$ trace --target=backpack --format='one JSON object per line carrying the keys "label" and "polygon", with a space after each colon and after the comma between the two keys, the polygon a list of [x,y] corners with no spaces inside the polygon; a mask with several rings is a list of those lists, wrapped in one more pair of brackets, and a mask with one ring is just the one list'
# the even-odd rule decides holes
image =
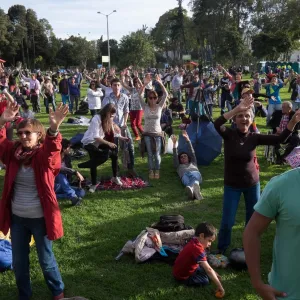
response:
{"label": "backpack", "polygon": [[174,232],[184,230],[189,228],[187,226],[186,228],[184,221],[184,217],[181,215],[161,215],[160,218],[159,222],[152,224],[151,227],[158,230],[162,232]]}

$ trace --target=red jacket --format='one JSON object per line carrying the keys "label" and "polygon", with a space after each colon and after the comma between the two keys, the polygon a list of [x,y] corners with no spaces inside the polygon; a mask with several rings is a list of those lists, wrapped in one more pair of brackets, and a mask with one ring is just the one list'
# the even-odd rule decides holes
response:
{"label": "red jacket", "polygon": [[[48,239],[53,240],[60,239],[63,235],[63,230],[61,214],[54,190],[54,183],[55,177],[59,172],[61,165],[61,158],[60,154],[61,148],[61,135],[60,133],[56,136],[51,136],[47,134],[44,142],[41,148],[33,156],[31,165],[35,174],[36,184],[38,193],[44,213]],[[15,158],[13,149],[14,143],[6,138],[6,129],[0,129],[0,159],[6,166],[6,170],[3,193],[0,202],[0,229],[5,235],[7,234],[11,224],[11,203],[13,192],[14,183],[18,170],[20,166],[19,161]]]}

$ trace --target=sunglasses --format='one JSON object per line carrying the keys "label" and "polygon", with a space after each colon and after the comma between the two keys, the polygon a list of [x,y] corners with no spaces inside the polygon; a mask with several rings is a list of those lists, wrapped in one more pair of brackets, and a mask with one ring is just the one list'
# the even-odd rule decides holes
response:
{"label": "sunglasses", "polygon": [[149,100],[154,100],[152,99],[156,100],[158,98],[156,97],[149,97]]}
{"label": "sunglasses", "polygon": [[16,133],[18,137],[22,137],[25,133],[26,137],[27,137],[31,135],[33,133],[38,133],[34,131],[19,131]]}

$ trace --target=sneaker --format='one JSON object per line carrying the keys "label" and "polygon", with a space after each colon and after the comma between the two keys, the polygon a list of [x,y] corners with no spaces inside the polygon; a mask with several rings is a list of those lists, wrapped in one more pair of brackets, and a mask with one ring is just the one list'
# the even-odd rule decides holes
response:
{"label": "sneaker", "polygon": [[159,170],[155,170],[154,173],[154,177],[155,179],[159,179],[160,177],[160,171]]}
{"label": "sneaker", "polygon": [[194,195],[193,188],[189,186],[186,186],[185,190],[189,200],[190,198],[191,200],[194,199]]}
{"label": "sneaker", "polygon": [[61,294],[57,296],[53,296],[53,300],[59,300],[65,298],[64,295],[64,293],[61,293]]}
{"label": "sneaker", "polygon": [[200,191],[200,187],[199,184],[195,183],[193,186],[194,194],[195,199],[198,200],[202,200],[203,198],[203,197]]}
{"label": "sneaker", "polygon": [[78,197],[73,197],[72,199],[71,197],[72,206],[77,206],[81,205],[82,198]]}
{"label": "sneaker", "polygon": [[120,179],[119,177],[112,177],[111,181],[120,186],[124,185],[123,184]]}
{"label": "sneaker", "polygon": [[154,174],[153,170],[149,170],[149,179],[154,179]]}
{"label": "sneaker", "polygon": [[94,193],[96,190],[98,185],[97,184],[95,185],[91,185],[89,189],[90,194],[91,193]]}

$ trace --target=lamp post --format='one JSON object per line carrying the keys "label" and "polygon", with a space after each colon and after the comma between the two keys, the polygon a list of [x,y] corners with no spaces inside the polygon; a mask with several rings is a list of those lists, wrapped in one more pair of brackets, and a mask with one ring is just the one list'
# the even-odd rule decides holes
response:
{"label": "lamp post", "polygon": [[115,12],[117,11],[115,10],[114,10],[109,14],[104,14],[100,12],[96,12],[99,14],[103,14],[102,15],[106,16],[107,22],[107,35],[108,51],[108,62],[109,70],[111,66],[110,61],[110,52],[109,37],[109,28],[108,17]]}

